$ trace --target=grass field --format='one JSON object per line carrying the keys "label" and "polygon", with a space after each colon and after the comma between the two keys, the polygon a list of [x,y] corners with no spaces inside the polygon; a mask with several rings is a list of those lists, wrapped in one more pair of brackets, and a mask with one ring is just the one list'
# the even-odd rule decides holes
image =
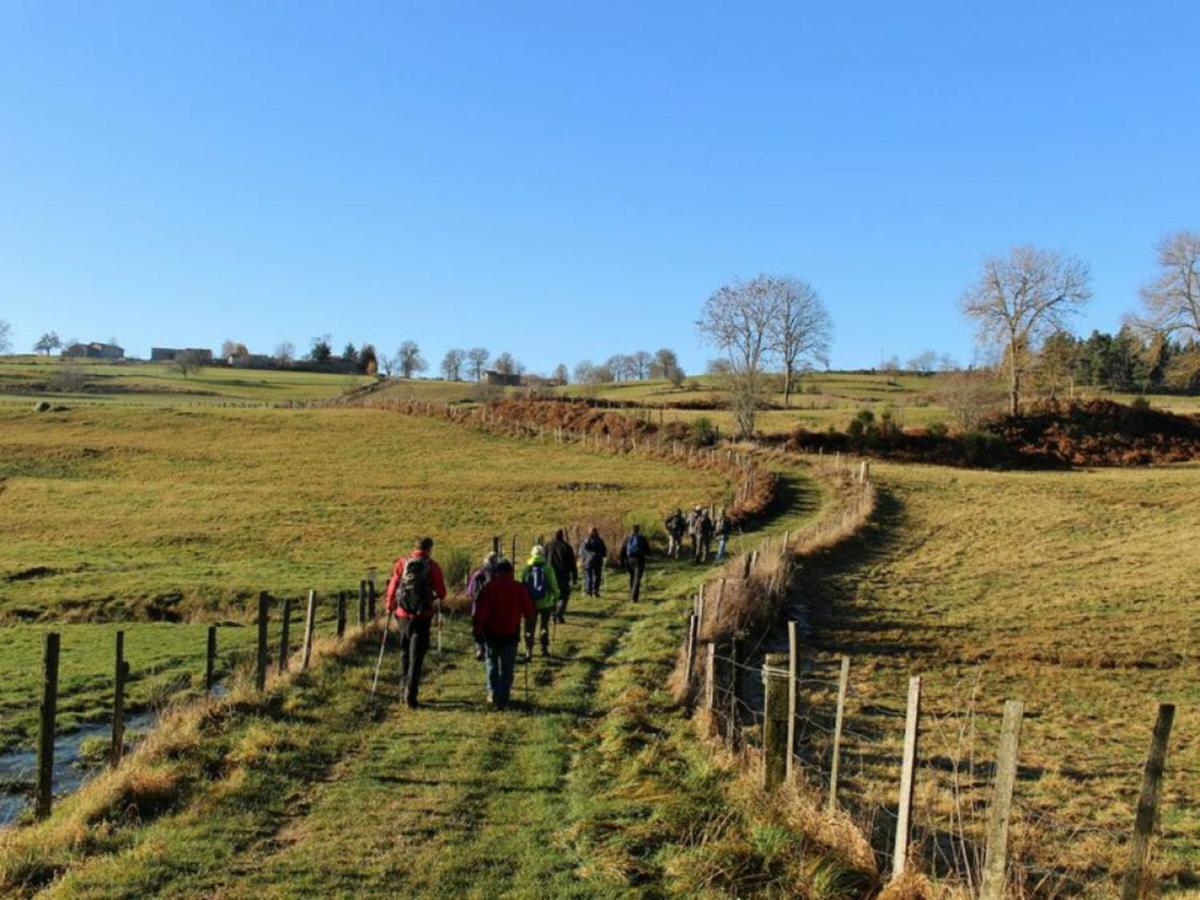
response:
{"label": "grass field", "polygon": [[[815,674],[832,677],[840,653],[851,655],[854,696],[849,729],[864,739],[849,749],[850,795],[865,805],[893,806],[905,681],[910,674],[924,675],[926,728],[918,825],[949,821],[947,782],[953,775],[948,760],[991,760],[1002,701],[1017,698],[1027,704],[1017,796],[1017,851],[1032,870],[1058,871],[1064,881],[1113,887],[1108,874],[1124,865],[1116,844],[1129,834],[1157,701],[1179,704],[1171,742],[1156,865],[1166,884],[1194,888],[1200,866],[1199,740],[1200,674],[1197,586],[1200,568],[1194,542],[1200,531],[1200,466],[1062,473],[992,473],[878,464],[872,468],[884,491],[876,527],[863,539],[806,567],[803,587],[816,617]],[[833,699],[826,693],[810,701],[828,712]]]}

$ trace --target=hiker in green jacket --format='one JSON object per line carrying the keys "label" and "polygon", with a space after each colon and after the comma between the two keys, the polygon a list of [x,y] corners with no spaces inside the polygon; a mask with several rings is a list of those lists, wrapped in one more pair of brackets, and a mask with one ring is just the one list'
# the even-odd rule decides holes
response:
{"label": "hiker in green jacket", "polygon": [[[525,586],[538,613],[539,633],[542,655],[546,657],[549,653],[549,624],[556,608],[560,597],[559,585],[553,568],[547,562],[542,545],[536,545],[532,548],[529,560],[522,569],[520,579]],[[532,655],[532,641],[527,641],[527,655]]]}

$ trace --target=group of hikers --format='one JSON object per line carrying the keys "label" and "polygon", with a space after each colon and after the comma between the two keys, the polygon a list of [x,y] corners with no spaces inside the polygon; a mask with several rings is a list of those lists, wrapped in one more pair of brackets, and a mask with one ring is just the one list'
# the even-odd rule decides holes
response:
{"label": "group of hikers", "polygon": [[[518,573],[513,562],[491,551],[467,578],[466,589],[470,599],[476,659],[484,663],[489,704],[500,710],[509,705],[523,629],[526,663],[533,655],[535,630],[543,657],[549,655],[551,625],[565,623],[569,598],[582,579],[585,595],[599,598],[609,551],[597,528],[592,527],[576,551],[560,528],[550,542],[535,545]],[[432,559],[433,539],[423,536],[410,553],[396,560],[385,594],[386,610],[397,622],[406,705],[417,708],[423,665],[429,648],[431,629],[448,594],[442,568]],[[723,511],[714,523],[705,509],[699,506],[685,520],[680,509],[666,520],[670,557],[678,558],[684,532],[693,534],[693,557],[700,562],[706,562],[714,533],[719,539],[717,559],[723,559],[729,530]],[[651,545],[636,523],[621,544],[617,560],[628,575],[630,601],[638,602]],[[385,629],[380,654],[381,664],[388,634]]]}
{"label": "group of hikers", "polygon": [[680,507],[663,522],[669,539],[668,555],[677,560],[684,551],[683,543],[685,535],[691,538],[691,558],[698,563],[707,562],[711,553],[712,542],[715,536],[717,543],[715,561],[719,562],[725,559],[728,540],[731,532],[731,524],[723,509],[718,512],[714,521],[709,509],[698,505],[685,516]]}

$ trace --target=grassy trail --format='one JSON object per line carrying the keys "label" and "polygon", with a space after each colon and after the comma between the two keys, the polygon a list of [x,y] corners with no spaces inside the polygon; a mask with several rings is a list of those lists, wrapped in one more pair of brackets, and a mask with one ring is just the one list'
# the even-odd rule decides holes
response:
{"label": "grassy trail", "polygon": [[[411,712],[399,702],[398,652],[389,650],[378,698],[368,697],[377,643],[365,635],[356,652],[302,677],[270,713],[249,718],[207,751],[224,760],[225,774],[204,785],[190,804],[131,832],[120,850],[82,861],[45,891],[46,896],[204,897],[361,896],[481,897],[660,896],[670,894],[666,862],[651,857],[680,851],[677,837],[643,834],[630,846],[611,841],[629,822],[650,823],[662,804],[620,797],[630,779],[644,779],[665,760],[675,772],[700,766],[705,796],[690,799],[699,808],[709,807],[718,782],[707,773],[703,753],[685,760],[695,742],[664,689],[682,633],[689,594],[704,576],[702,566],[656,560],[648,573],[640,604],[626,600],[624,576],[611,572],[602,599],[573,596],[566,624],[558,627],[550,658],[535,657],[529,667],[531,710],[523,710],[525,672],[519,669],[513,691],[518,708],[501,713],[486,709],[482,665],[473,661],[468,621],[448,621],[441,663],[431,647],[420,709]],[[818,509],[818,493],[804,477],[792,472],[770,529],[794,528]],[[613,878],[613,860],[626,857],[637,865],[634,873]],[[629,719],[625,697],[639,691],[637,720]],[[675,833],[690,827],[690,812],[674,825]],[[642,761],[629,749],[645,745],[650,756]]]}

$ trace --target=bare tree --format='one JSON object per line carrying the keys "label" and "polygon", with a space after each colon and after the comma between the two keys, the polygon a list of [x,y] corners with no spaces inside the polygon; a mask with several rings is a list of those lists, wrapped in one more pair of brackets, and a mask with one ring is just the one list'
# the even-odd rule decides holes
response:
{"label": "bare tree", "polygon": [[453,348],[446,351],[440,366],[441,371],[445,379],[449,381],[459,381],[461,378],[461,372],[464,361],[466,358],[466,352],[458,348]]}
{"label": "bare tree", "polygon": [[471,375],[476,381],[482,380],[483,374],[490,358],[490,353],[486,348],[480,347],[476,347],[471,349],[467,352],[466,357]]}
{"label": "bare tree", "polygon": [[176,354],[172,361],[172,365],[174,369],[182,374],[186,379],[190,373],[196,371],[203,365],[203,361],[197,352],[189,350]]}
{"label": "bare tree", "polygon": [[910,359],[907,365],[910,371],[921,374],[930,374],[935,370],[938,364],[938,354],[932,350],[926,350]]}
{"label": "bare tree", "polygon": [[506,351],[498,355],[493,362],[494,370],[498,373],[506,375],[520,375],[523,371],[523,366],[515,359],[511,353]]}
{"label": "bare tree", "polygon": [[703,340],[722,349],[726,353],[730,366],[730,396],[733,415],[740,437],[752,437],[757,412],[763,401],[764,387],[763,371],[772,354],[772,331],[775,306],[762,276],[748,282],[736,281],[717,290],[704,301],[697,327]]}
{"label": "bare tree", "polygon": [[789,277],[759,276],[767,293],[769,304],[774,307],[770,335],[771,349],[784,366],[784,391],[785,405],[790,405],[794,375],[798,367],[813,363],[827,364],[832,331],[832,321],[816,290],[805,280]]}
{"label": "bare tree", "polygon": [[649,377],[654,358],[648,351],[637,351],[629,357],[634,375],[638,380],[645,380]]}
{"label": "bare tree", "polygon": [[42,335],[34,345],[33,349],[38,353],[48,356],[52,350],[58,349],[63,345],[55,332],[51,331]]}
{"label": "bare tree", "polygon": [[295,347],[293,343],[289,341],[283,341],[275,347],[274,356],[277,364],[281,367],[287,367],[294,361],[295,355]]}
{"label": "bare tree", "polygon": [[553,371],[552,378],[560,384],[564,385],[568,384],[570,380],[569,371],[566,365],[561,362]]}
{"label": "bare tree", "polygon": [[417,373],[425,371],[428,367],[426,362],[421,355],[417,343],[411,340],[406,340],[400,346],[397,353],[397,366],[403,378],[410,379]]}
{"label": "bare tree", "polygon": [[1141,289],[1140,295],[1147,315],[1145,319],[1137,322],[1142,330],[1167,335],[1178,333],[1193,339],[1200,339],[1200,232],[1179,231],[1162,238],[1156,248],[1158,265],[1161,271],[1157,279]]}
{"label": "bare tree", "polygon": [[954,357],[947,353],[943,353],[938,357],[937,367],[939,371],[946,372],[956,371],[960,368],[960,364]]}
{"label": "bare tree", "polygon": [[948,411],[961,432],[975,431],[1002,399],[1001,391],[987,372],[955,372],[942,381],[936,398]]}
{"label": "bare tree", "polygon": [[1066,317],[1082,308],[1091,297],[1090,273],[1087,265],[1080,259],[1027,245],[1013,247],[1007,258],[992,257],[985,259],[978,280],[964,291],[960,302],[963,313],[975,322],[980,342],[1002,349],[1009,385],[1009,411],[1013,416],[1019,412],[1022,377],[1029,364],[1030,355],[1047,335],[1065,328]]}
{"label": "bare tree", "polygon": [[390,378],[395,370],[398,368],[398,358],[393,355],[385,355],[378,358],[379,366],[385,377]]}
{"label": "bare tree", "polygon": [[12,345],[11,336],[12,332],[10,323],[5,320],[0,320],[0,354],[8,353]]}

